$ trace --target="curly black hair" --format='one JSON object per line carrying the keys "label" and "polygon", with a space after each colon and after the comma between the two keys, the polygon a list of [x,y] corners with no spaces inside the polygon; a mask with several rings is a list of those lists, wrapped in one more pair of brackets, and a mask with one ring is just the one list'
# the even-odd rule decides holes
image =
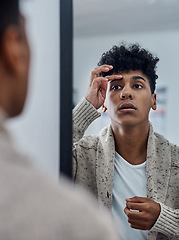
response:
{"label": "curly black hair", "polygon": [[114,46],[108,51],[102,54],[100,61],[98,62],[98,66],[105,65],[103,64],[112,65],[113,69],[106,73],[107,72],[102,72],[101,75],[105,77],[105,76],[115,74],[122,72],[127,72],[131,70],[141,70],[144,75],[146,75],[149,80],[150,84],[151,91],[152,95],[155,91],[156,80],[158,77],[158,75],[156,75],[156,65],[159,60],[159,58],[152,55],[150,52],[143,48],[138,44],[132,44],[127,46],[124,42],[122,45],[118,46]]}

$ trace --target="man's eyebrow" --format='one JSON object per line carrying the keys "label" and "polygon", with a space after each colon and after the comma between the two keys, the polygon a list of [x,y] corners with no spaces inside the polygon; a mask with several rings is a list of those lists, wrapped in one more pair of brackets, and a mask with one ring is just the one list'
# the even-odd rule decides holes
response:
{"label": "man's eyebrow", "polygon": [[123,80],[123,77],[119,78],[121,79],[115,79],[109,80],[109,83],[111,83],[115,81],[119,81]]}
{"label": "man's eyebrow", "polygon": [[[132,76],[131,79],[136,80],[141,79],[146,82],[146,78],[145,80],[143,77],[136,75],[137,76]],[[119,78],[121,79],[115,79],[109,80],[109,83],[111,83],[115,81],[119,81],[123,80],[123,77]]]}
{"label": "man's eyebrow", "polygon": [[133,76],[132,79],[134,80],[141,79],[145,81],[146,83],[146,79],[142,78],[144,77],[138,76]]}

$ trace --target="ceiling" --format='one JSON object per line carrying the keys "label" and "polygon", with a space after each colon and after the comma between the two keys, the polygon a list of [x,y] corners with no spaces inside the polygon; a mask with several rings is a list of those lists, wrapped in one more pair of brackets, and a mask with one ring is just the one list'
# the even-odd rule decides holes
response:
{"label": "ceiling", "polygon": [[151,31],[172,30],[179,29],[179,0],[73,0],[74,18],[74,37],[86,37],[98,35],[125,33],[132,32]]}

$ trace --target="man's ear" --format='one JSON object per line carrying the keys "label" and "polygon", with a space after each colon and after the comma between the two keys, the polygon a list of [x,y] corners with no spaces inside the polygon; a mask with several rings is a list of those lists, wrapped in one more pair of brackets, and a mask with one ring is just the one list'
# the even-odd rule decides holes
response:
{"label": "man's ear", "polygon": [[104,105],[103,103],[102,107],[102,111],[103,113],[106,112],[107,109]]}
{"label": "man's ear", "polygon": [[21,40],[21,36],[19,27],[11,26],[6,29],[2,39],[2,58],[4,63],[4,67],[7,68],[7,71],[14,76],[19,76],[17,75],[21,74],[23,63],[22,54],[23,48],[22,50]]}
{"label": "man's ear", "polygon": [[152,93],[152,109],[155,110],[157,109],[156,96],[155,92],[153,95]]}

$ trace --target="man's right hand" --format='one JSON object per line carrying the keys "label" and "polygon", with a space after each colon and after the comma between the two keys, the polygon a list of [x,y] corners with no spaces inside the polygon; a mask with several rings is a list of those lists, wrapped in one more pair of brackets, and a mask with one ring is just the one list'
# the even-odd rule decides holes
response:
{"label": "man's right hand", "polygon": [[106,93],[108,81],[108,79],[109,78],[100,76],[100,73],[103,72],[107,72],[113,69],[113,66],[109,65],[103,65],[94,69],[91,74],[90,84],[87,92],[86,99],[97,109],[98,109],[102,106],[104,102],[106,97]]}

